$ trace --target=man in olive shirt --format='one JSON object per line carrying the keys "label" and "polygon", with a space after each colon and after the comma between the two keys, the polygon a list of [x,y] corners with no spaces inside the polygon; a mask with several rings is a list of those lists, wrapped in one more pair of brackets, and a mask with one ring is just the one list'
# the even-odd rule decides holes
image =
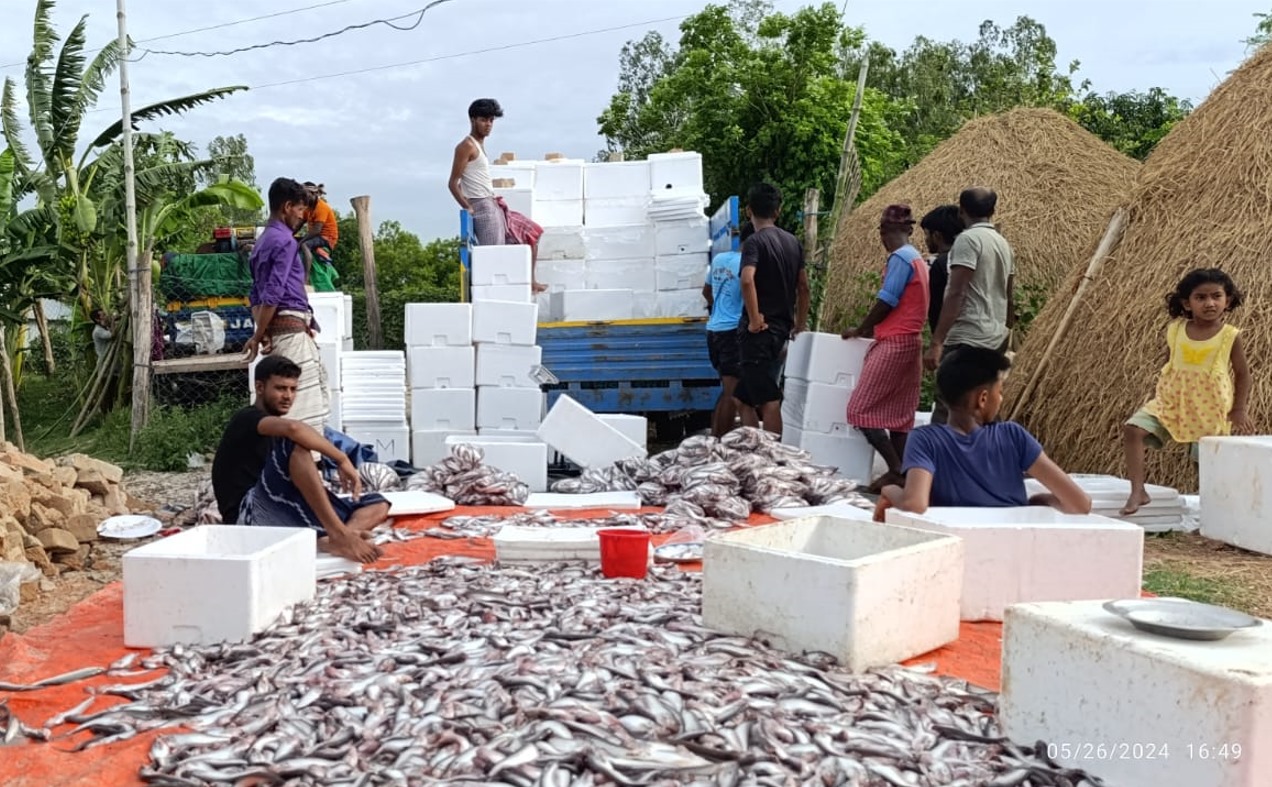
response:
{"label": "man in olive shirt", "polygon": [[[1002,351],[1007,349],[1010,328],[1014,323],[1014,258],[1009,244],[990,222],[996,209],[997,195],[988,188],[970,188],[960,194],[959,203],[960,213],[967,228],[955,240],[948,257],[948,279],[938,324],[933,332],[931,345],[924,357],[924,365],[931,372],[937,368],[943,356],[960,347],[974,347]],[[949,411],[939,399],[934,406],[932,423],[946,423]]]}

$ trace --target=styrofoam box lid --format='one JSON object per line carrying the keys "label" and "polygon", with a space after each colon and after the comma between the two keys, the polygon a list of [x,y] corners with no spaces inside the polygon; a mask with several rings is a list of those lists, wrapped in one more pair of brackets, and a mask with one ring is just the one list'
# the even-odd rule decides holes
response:
{"label": "styrofoam box lid", "polygon": [[783,521],[821,516],[826,516],[868,522],[873,521],[873,512],[853,505],[849,503],[836,503],[826,505],[783,508],[773,509],[769,515],[775,519]]}
{"label": "styrofoam box lid", "polygon": [[1032,528],[1043,527],[1065,528],[1081,527],[1122,528],[1133,526],[1103,516],[1067,514],[1046,506],[1026,506],[1005,508],[932,507],[922,514],[898,512],[913,522],[927,522],[938,525],[971,529],[1011,527],[1017,525],[1027,525]]}
{"label": "styrofoam box lid", "polygon": [[625,529],[648,531],[643,525],[624,526],[586,527],[534,527],[505,525],[492,537],[493,541],[506,547],[520,543],[530,545],[589,546],[599,544],[597,533],[602,530]]}

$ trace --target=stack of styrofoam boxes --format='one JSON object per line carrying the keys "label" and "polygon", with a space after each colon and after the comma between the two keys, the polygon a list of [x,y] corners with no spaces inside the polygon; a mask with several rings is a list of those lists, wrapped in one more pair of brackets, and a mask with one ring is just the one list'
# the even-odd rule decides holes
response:
{"label": "stack of styrofoam boxes", "polygon": [[841,475],[865,484],[871,480],[873,449],[861,434],[847,424],[846,417],[848,404],[860,374],[866,352],[872,342],[864,339],[843,340],[836,334],[804,332],[791,343],[786,360],[784,398],[782,408],[783,442],[806,450],[818,464],[837,467]]}
{"label": "stack of styrofoam boxes", "polygon": [[509,209],[534,220],[534,197],[535,169],[534,162],[514,161],[498,165],[491,165],[490,172],[492,180],[505,180],[512,181],[512,185],[496,186],[494,190],[496,196],[504,199]]}
{"label": "stack of styrofoam boxes", "polygon": [[407,420],[406,369],[405,353],[398,351],[362,351],[342,354],[340,359],[342,391],[343,431],[360,443],[372,446],[381,462],[410,461],[409,428]]}
{"label": "stack of styrofoam boxes", "polygon": [[457,435],[471,436],[476,434],[475,351],[472,342],[472,304],[407,304],[405,308],[405,335],[410,389],[411,439],[411,464],[418,468],[430,466],[447,456],[446,438]]}
{"label": "stack of styrofoam boxes", "polygon": [[648,214],[655,232],[656,276],[657,297],[653,317],[707,317],[707,304],[702,292],[709,263],[709,224],[704,212],[707,198],[704,192],[701,154],[692,151],[649,155],[648,159],[650,182],[650,203]]}

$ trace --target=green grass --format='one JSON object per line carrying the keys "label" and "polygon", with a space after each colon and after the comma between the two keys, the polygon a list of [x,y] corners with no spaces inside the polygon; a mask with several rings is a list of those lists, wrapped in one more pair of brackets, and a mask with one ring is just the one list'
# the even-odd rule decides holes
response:
{"label": "green grass", "polygon": [[1177,565],[1166,564],[1145,572],[1143,580],[1144,589],[1156,595],[1186,598],[1194,601],[1240,609],[1248,609],[1252,602],[1249,590],[1238,583],[1218,578],[1198,576]]}

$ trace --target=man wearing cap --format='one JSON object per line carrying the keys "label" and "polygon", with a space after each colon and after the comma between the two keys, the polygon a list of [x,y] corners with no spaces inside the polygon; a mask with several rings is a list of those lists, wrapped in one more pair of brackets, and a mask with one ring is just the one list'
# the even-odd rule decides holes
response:
{"label": "man wearing cap", "polygon": [[[967,229],[955,238],[948,257],[949,275],[939,321],[932,335],[931,345],[924,357],[924,364],[930,370],[935,370],[943,358],[962,347],[976,347],[1004,352],[1008,349],[1010,330],[1016,320],[1013,300],[1014,280],[1014,257],[1009,244],[992,223],[997,201],[997,194],[988,188],[978,187],[964,190],[959,197],[960,215]],[[938,398],[933,411],[932,423],[946,423],[949,411]]]}
{"label": "man wearing cap", "polygon": [[870,485],[874,492],[884,485],[905,483],[901,468],[907,436],[913,428],[919,399],[922,374],[922,333],[929,307],[929,273],[926,261],[910,241],[915,222],[908,205],[891,205],[884,209],[879,228],[881,242],[889,255],[883,273],[883,283],[873,307],[860,326],[843,331],[843,339],[873,338],[874,342],[867,351],[860,377],[853,391],[847,410],[847,422],[862,433],[887,464],[888,473]]}

